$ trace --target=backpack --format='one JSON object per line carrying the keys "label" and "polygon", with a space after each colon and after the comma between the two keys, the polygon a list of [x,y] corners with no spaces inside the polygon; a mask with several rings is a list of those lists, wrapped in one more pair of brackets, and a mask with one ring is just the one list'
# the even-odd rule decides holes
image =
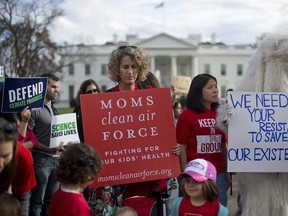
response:
{"label": "backpack", "polygon": [[[179,214],[179,210],[180,204],[183,198],[184,197],[178,197],[174,200],[173,200],[172,204],[172,208],[171,215],[174,216],[178,216]],[[218,216],[228,216],[228,209],[221,204],[220,205],[218,213]]]}

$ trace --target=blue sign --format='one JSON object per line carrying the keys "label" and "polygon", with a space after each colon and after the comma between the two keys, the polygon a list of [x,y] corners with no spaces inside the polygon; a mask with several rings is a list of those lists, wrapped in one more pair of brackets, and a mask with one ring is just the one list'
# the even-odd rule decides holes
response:
{"label": "blue sign", "polygon": [[42,108],[45,100],[47,84],[48,79],[42,77],[32,78],[5,78],[3,93],[2,106],[2,112],[10,112],[8,113],[17,112],[21,112],[27,105],[29,109],[38,108]]}

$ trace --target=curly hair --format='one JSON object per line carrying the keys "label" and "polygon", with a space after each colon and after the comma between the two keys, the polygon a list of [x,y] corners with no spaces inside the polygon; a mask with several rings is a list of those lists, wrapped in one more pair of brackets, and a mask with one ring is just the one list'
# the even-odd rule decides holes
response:
{"label": "curly hair", "polygon": [[83,143],[77,144],[71,144],[62,154],[59,159],[59,163],[56,169],[56,176],[58,180],[62,183],[67,184],[81,184],[91,180],[95,179],[97,174],[101,169],[101,161],[100,157],[96,151],[91,147]]}
{"label": "curly hair", "polygon": [[93,84],[93,86],[94,84],[100,93],[101,91],[101,90],[97,83],[97,82],[92,79],[88,79],[88,80],[83,81],[77,93],[76,100],[76,104],[79,105],[80,105],[80,96],[81,94],[85,94],[87,87]]}
{"label": "curly hair", "polygon": [[[209,201],[217,200],[219,196],[219,192],[217,188],[216,183],[209,179],[208,180],[201,182],[202,186],[202,191],[204,195],[205,198]],[[183,177],[180,181],[180,189],[182,192],[184,196],[188,196],[187,192],[185,191],[184,186],[185,182],[191,177],[187,175],[188,176]]]}
{"label": "curly hair", "polygon": [[128,56],[135,62],[139,71],[137,79],[137,81],[144,81],[148,72],[149,68],[149,57],[144,53],[143,49],[139,48],[135,46],[120,46],[119,48],[111,52],[108,64],[108,75],[111,80],[117,83],[121,82],[120,73],[120,64],[123,57]]}

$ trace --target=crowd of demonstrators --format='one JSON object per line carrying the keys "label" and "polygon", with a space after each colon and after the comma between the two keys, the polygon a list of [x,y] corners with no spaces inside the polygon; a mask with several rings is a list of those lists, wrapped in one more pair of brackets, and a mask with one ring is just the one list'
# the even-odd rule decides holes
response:
{"label": "crowd of demonstrators", "polygon": [[[181,114],[177,122],[176,131],[177,142],[182,145],[181,146],[180,164],[182,172],[185,168],[187,162],[196,158],[202,158],[207,160],[214,164],[218,173],[216,182],[219,193],[219,199],[222,205],[227,206],[227,199],[228,179],[229,177],[227,173],[227,142],[225,134],[216,126],[216,119],[218,103],[218,94],[217,81],[214,76],[207,74],[199,74],[193,78],[186,100],[186,109]],[[214,146],[205,146],[209,144]]]}
{"label": "crowd of demonstrators", "polygon": [[31,192],[29,214],[31,216],[44,216],[48,215],[48,210],[51,199],[53,194],[59,187],[59,183],[55,176],[55,171],[60,152],[64,150],[63,145],[59,143],[59,147],[49,148],[50,143],[51,123],[51,117],[58,114],[58,110],[54,107],[53,103],[57,97],[60,83],[59,79],[56,75],[52,74],[44,74],[40,77],[47,77],[48,79],[45,102],[43,109],[35,109],[31,111],[31,116],[29,121],[29,125],[33,131],[37,138],[39,142],[37,149],[32,149],[32,153],[34,162],[34,167],[36,180],[37,184],[35,188],[33,188]]}
{"label": "crowd of demonstrators", "polygon": [[[92,188],[86,202],[81,192],[95,177],[101,168],[100,160],[94,151],[90,152],[98,162],[93,162],[94,167],[89,166],[89,160],[84,156],[79,156],[83,153],[87,154],[92,149],[85,145],[71,145],[65,150],[61,142],[57,148],[50,148],[51,116],[59,114],[53,104],[57,97],[60,83],[59,78],[53,74],[44,74],[40,77],[48,77],[44,108],[30,111],[27,106],[18,116],[18,122],[16,131],[16,114],[12,119],[6,119],[10,122],[0,120],[0,158],[5,157],[0,163],[0,192],[5,193],[10,190],[20,203],[22,216],[27,216],[29,210],[29,216],[48,216],[50,207],[50,216],[65,215],[70,211],[75,215],[88,215],[88,207],[92,216],[133,215],[146,216],[147,212],[159,197],[160,192],[167,189],[167,180],[157,180],[96,188]],[[181,102],[175,101],[173,105],[174,116],[177,123],[176,129],[177,143],[172,149],[173,153],[180,157],[181,171],[185,170],[187,162],[200,157],[214,164],[218,173],[216,182],[219,193],[220,204],[227,205],[227,182],[226,159],[226,138],[216,127],[215,122],[218,97],[217,80],[213,76],[206,74],[200,74],[193,79],[186,100],[186,109],[182,112]],[[158,88],[162,87],[152,72],[148,72],[149,68],[149,59],[143,49],[125,44],[112,51],[108,64],[108,75],[111,80],[118,84],[105,92],[131,91]],[[76,114],[79,137],[82,142],[84,141],[84,134],[81,115],[80,94],[92,94],[101,92],[97,83],[93,79],[83,81],[77,95],[77,104],[74,110]],[[135,199],[137,205],[132,201],[134,196],[152,198],[153,202],[149,201],[145,209],[139,210],[139,204],[145,205],[143,200]],[[215,144],[213,152],[209,152],[207,148],[200,152],[202,142]],[[129,206],[135,209],[135,212],[131,211],[126,214],[122,206]],[[191,180],[183,181],[183,188],[191,186]],[[162,215],[161,207],[157,206],[154,215]],[[12,140],[5,144],[11,134]],[[1,141],[1,130],[4,137]],[[18,143],[16,135],[18,131]],[[80,170],[75,172],[74,168]],[[82,213],[78,213],[80,208]],[[53,195],[54,197],[50,206]]]}
{"label": "crowd of demonstrators", "polygon": [[218,199],[219,193],[216,184],[217,172],[215,166],[210,162],[206,160],[202,159],[195,159],[188,162],[184,170],[184,172],[179,175],[178,178],[183,197],[175,199],[172,204],[172,210],[171,215],[176,216],[184,216],[188,214],[195,215],[228,216],[228,209],[221,204]]}
{"label": "crowd of demonstrators", "polygon": [[77,122],[77,126],[79,138],[81,142],[84,142],[84,137],[82,120],[81,109],[80,99],[80,95],[85,94],[96,94],[101,92],[100,88],[96,81],[92,80],[94,79],[89,79],[82,82],[82,83],[77,93],[76,100],[76,105],[73,111],[75,113],[76,113]]}
{"label": "crowd of demonstrators", "polygon": [[56,176],[61,184],[60,188],[56,191],[52,199],[49,210],[51,216],[90,216],[90,209],[87,202],[81,192],[85,188],[90,184],[91,184],[96,177],[97,173],[101,170],[101,160],[97,152],[91,147],[82,143],[79,143],[68,146],[66,150],[62,153],[59,159],[59,162],[56,168]]}
{"label": "crowd of demonstrators", "polygon": [[4,193],[0,193],[0,210],[1,216],[21,216],[21,206],[19,202],[15,196],[14,195],[7,192],[2,192]]}

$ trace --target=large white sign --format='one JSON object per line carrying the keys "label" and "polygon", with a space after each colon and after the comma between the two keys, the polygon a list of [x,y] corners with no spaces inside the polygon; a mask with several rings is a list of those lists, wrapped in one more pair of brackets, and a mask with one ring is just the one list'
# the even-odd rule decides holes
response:
{"label": "large white sign", "polygon": [[51,123],[51,127],[50,144],[49,148],[58,147],[60,143],[61,141],[65,144],[72,143],[76,143],[80,142],[78,134],[77,126],[76,115],[75,113],[70,113],[68,114],[67,114],[52,116]]}
{"label": "large white sign", "polygon": [[288,94],[284,93],[278,93],[262,92],[258,93],[254,92],[229,92],[228,97],[228,102],[233,106],[234,114],[229,122],[228,135],[228,172],[288,172]]}

